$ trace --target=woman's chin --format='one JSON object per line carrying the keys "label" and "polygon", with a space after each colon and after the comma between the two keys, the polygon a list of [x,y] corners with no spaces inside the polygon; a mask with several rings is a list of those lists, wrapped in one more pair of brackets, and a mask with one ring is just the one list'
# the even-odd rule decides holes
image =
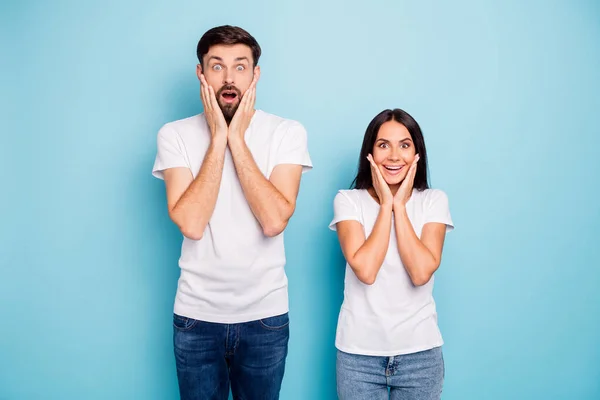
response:
{"label": "woman's chin", "polygon": [[393,186],[398,185],[401,183],[402,179],[399,177],[395,177],[393,178],[387,178],[385,179],[388,186]]}

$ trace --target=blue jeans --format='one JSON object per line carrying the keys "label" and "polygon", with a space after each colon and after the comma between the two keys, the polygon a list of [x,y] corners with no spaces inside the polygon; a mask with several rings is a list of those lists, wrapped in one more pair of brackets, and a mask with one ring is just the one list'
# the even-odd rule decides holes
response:
{"label": "blue jeans", "polygon": [[285,362],[288,352],[289,330],[288,313],[281,315],[244,323],[232,324],[224,324],[204,322],[174,314],[174,346],[180,395],[182,400],[228,400],[230,384],[233,399],[253,400],[265,400],[278,399],[285,368]]}
{"label": "blue jeans", "polygon": [[338,350],[336,366],[337,380],[337,392],[340,400],[359,400],[363,399],[374,400],[390,399],[395,400],[440,400],[444,377],[444,364],[441,346],[430,350],[409,354],[389,357],[369,356],[350,354]]}

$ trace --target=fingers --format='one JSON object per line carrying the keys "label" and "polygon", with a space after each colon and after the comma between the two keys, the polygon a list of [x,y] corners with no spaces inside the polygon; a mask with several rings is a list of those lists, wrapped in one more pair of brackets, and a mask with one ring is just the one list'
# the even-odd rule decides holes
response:
{"label": "fingers", "polygon": [[257,81],[258,83],[258,73],[257,75],[255,71],[253,78],[253,80],[250,86],[250,88],[256,87]]}
{"label": "fingers", "polygon": [[370,163],[372,167],[376,167],[376,165],[373,158],[372,154],[368,154],[367,157],[367,158]]}
{"label": "fingers", "polygon": [[415,158],[413,162],[413,165],[416,167],[417,164],[420,159],[420,157],[418,153],[417,155],[416,153]]}
{"label": "fingers", "polygon": [[375,165],[371,154],[368,154],[367,156],[367,160],[369,161],[372,177],[372,178],[374,181],[377,176],[376,167]]}
{"label": "fingers", "polygon": [[247,105],[247,111],[251,111],[254,109],[256,96],[256,87],[255,84],[252,88],[251,95]]}
{"label": "fingers", "polygon": [[[379,174],[382,180],[385,182],[385,179],[383,178],[384,170],[385,166],[384,168],[381,164],[381,166],[378,166],[377,168],[379,172]],[[387,182],[386,183],[387,185]]]}
{"label": "fingers", "polygon": [[380,198],[381,198],[380,188],[381,184],[381,177],[377,167],[373,159],[371,154],[367,154],[367,158],[370,164],[371,173],[372,181],[372,185],[375,191],[376,195]]}
{"label": "fingers", "polygon": [[371,165],[372,174],[375,174],[377,178],[380,182],[385,182],[381,171],[379,167],[375,164],[374,160],[371,154],[370,153],[367,157]]}
{"label": "fingers", "polygon": [[202,73],[200,78],[201,82],[201,91],[202,99],[205,110],[209,112],[212,111],[213,107],[210,95],[210,87],[206,81],[206,80],[203,74]]}
{"label": "fingers", "polygon": [[251,88],[250,88],[248,89],[247,89],[242,97],[238,110],[246,111],[249,100]]}
{"label": "fingers", "polygon": [[374,162],[373,158],[371,154],[369,154],[368,153],[367,158],[370,164],[372,172],[374,172],[376,168],[376,166]]}
{"label": "fingers", "polygon": [[414,159],[410,166],[405,179],[409,179],[415,175],[419,159],[420,159],[418,154],[417,154]]}
{"label": "fingers", "polygon": [[420,158],[419,154],[416,154],[415,158],[411,166],[411,171],[413,179],[416,173],[418,162],[420,159]]}
{"label": "fingers", "polygon": [[206,102],[207,104],[206,93],[206,87],[203,82],[203,77],[201,74],[200,83],[200,93],[202,102],[206,112],[207,107]]}
{"label": "fingers", "polygon": [[207,82],[203,74],[201,76],[201,84],[203,91],[205,103],[205,107],[207,107],[211,111],[215,110],[219,107],[214,90]]}
{"label": "fingers", "polygon": [[240,108],[245,111],[248,112],[252,111],[254,108],[255,101],[256,95],[256,78],[251,84],[244,94],[240,103]]}
{"label": "fingers", "polygon": [[373,158],[371,154],[370,154],[367,156],[367,160],[368,158],[370,164],[373,171],[378,173],[380,172],[379,169],[375,163]]}
{"label": "fingers", "polygon": [[212,86],[209,86],[208,89],[209,94],[211,102],[212,103],[214,104],[216,101],[216,95]]}
{"label": "fingers", "polygon": [[417,165],[420,158],[418,154],[417,154],[414,159],[412,164],[405,179],[407,185],[413,186],[414,180],[416,175]]}
{"label": "fingers", "polygon": [[214,111],[219,110],[220,112],[220,108],[218,104],[214,90],[211,85],[210,87],[209,85],[209,93],[211,105],[211,111]]}

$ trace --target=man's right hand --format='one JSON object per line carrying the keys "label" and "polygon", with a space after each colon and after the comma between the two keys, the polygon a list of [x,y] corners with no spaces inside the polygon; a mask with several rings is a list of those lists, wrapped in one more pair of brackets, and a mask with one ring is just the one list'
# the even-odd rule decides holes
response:
{"label": "man's right hand", "polygon": [[228,127],[215,95],[214,89],[208,84],[203,74],[201,76],[201,98],[204,108],[205,117],[212,135],[212,140],[220,140],[227,141]]}

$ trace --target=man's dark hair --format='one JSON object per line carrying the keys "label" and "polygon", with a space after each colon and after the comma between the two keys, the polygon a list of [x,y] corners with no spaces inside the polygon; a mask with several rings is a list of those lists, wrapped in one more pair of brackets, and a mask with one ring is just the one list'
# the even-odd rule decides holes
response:
{"label": "man's dark hair", "polygon": [[255,38],[242,28],[228,25],[224,25],[210,29],[205,33],[199,41],[197,47],[197,55],[200,65],[203,65],[203,56],[207,54],[210,48],[215,45],[228,45],[243,44],[248,46],[251,50],[253,58],[253,66],[255,67],[258,63],[261,53],[261,49]]}

